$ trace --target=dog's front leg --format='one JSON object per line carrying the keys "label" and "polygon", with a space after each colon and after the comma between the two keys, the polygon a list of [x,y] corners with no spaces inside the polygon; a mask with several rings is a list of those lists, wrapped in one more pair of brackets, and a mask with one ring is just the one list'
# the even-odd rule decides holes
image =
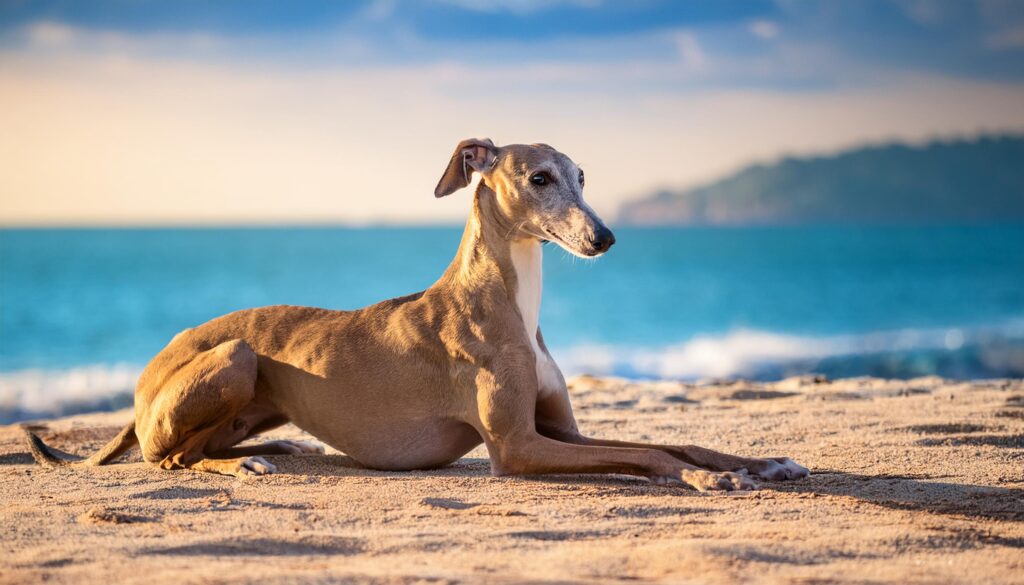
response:
{"label": "dog's front leg", "polygon": [[527,351],[506,350],[494,367],[481,369],[477,379],[479,430],[488,449],[495,475],[513,475],[615,473],[645,477],[656,483],[681,483],[702,491],[717,490],[752,489],[756,487],[747,476],[729,472],[719,473],[701,469],[660,450],[644,447],[586,445],[563,442],[544,436],[537,431],[535,412],[537,391],[533,355]]}
{"label": "dog's front leg", "polygon": [[536,406],[536,426],[539,433],[547,437],[570,444],[608,447],[656,449],[693,466],[717,471],[736,472],[743,470],[752,475],[769,480],[799,479],[809,475],[809,470],[787,457],[751,458],[723,453],[695,445],[678,446],[640,443],[592,438],[582,434],[579,430],[572,411],[567,389],[557,392],[552,392],[538,399]]}

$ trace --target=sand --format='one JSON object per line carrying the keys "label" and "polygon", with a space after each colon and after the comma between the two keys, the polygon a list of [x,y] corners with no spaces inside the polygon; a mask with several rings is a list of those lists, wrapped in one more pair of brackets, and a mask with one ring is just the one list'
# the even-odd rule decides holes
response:
{"label": "sand", "polygon": [[[144,465],[135,450],[123,462],[100,468],[52,469],[33,465],[16,426],[0,428],[0,583],[258,583],[355,582],[392,583],[558,582],[785,583],[1024,583],[1024,381],[955,382],[932,378],[907,381],[791,379],[772,384],[639,382],[582,377],[570,381],[580,426],[593,436],[707,446],[749,455],[788,455],[812,469],[812,477],[792,483],[764,483],[759,491],[714,496],[622,476],[491,478],[485,452],[479,448],[453,466],[433,471],[391,474],[362,469],[342,454],[272,457],[280,474],[244,480],[189,471],[163,471]],[[132,413],[125,411],[39,422],[43,437],[65,451],[86,455],[114,434]],[[272,433],[271,437],[309,438],[290,425]]]}

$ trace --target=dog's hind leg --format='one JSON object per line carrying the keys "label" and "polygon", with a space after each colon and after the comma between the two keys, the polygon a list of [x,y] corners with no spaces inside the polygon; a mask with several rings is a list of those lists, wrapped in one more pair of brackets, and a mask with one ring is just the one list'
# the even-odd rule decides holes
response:
{"label": "dog's hind leg", "polygon": [[273,465],[256,456],[225,459],[209,459],[210,441],[216,438],[216,447],[224,447],[223,437],[230,434],[237,417],[254,399],[257,373],[257,354],[243,341],[235,338],[198,354],[163,382],[147,403],[136,406],[139,411],[136,430],[145,460],[166,469],[186,468],[237,476],[270,473],[276,471]]}
{"label": "dog's hind leg", "polygon": [[241,457],[252,455],[296,455],[323,454],[325,451],[323,447],[312,442],[287,440],[273,440],[258,444],[232,447],[210,453],[210,457],[221,458]]}
{"label": "dog's hind leg", "polygon": [[221,426],[218,432],[207,441],[204,451],[208,457],[215,459],[227,459],[257,455],[291,455],[324,454],[324,447],[311,442],[292,440],[272,440],[257,444],[235,446],[244,440],[287,423],[288,419],[267,401],[262,399],[257,389],[257,397],[238,413],[230,424]]}
{"label": "dog's hind leg", "polygon": [[230,459],[202,459],[188,465],[189,469],[240,477],[269,474],[278,471],[275,466],[259,456],[247,456]]}

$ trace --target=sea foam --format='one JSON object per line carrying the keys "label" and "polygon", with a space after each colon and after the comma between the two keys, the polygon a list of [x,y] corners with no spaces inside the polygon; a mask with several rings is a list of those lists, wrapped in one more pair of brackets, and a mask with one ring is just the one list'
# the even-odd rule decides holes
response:
{"label": "sea foam", "polygon": [[[1013,321],[997,327],[914,329],[851,335],[807,336],[741,329],[722,334],[700,334],[680,343],[657,347],[588,344],[552,349],[556,361],[566,377],[578,374],[611,375],[637,379],[668,379],[687,380],[744,378],[766,381],[810,372],[836,377],[868,375],[891,378],[912,378],[928,374],[954,378],[1024,377],[1024,321]],[[56,370],[34,369],[0,372],[0,423],[130,407],[134,386],[143,366],[135,364],[95,365]]]}
{"label": "sea foam", "polygon": [[775,379],[790,375],[820,373],[836,376],[873,375],[883,377],[908,378],[931,374],[956,378],[1018,377],[1024,374],[1024,325],[1015,321],[1004,326],[969,330],[954,328],[918,330],[913,329],[852,335],[804,336],[743,329],[717,335],[699,335],[678,344],[660,347],[639,347],[604,345],[582,345],[553,352],[565,374],[582,373],[640,378],[664,378],[688,380],[715,378]]}
{"label": "sea foam", "polygon": [[126,364],[97,364],[57,370],[29,369],[0,373],[0,424],[23,420],[121,408],[132,404],[132,394],[138,377],[142,370],[141,366]]}

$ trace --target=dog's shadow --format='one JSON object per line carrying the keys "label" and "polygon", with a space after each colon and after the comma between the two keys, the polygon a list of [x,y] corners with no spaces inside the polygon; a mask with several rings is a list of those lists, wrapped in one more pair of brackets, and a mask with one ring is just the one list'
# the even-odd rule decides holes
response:
{"label": "dog's shadow", "polygon": [[[1024,522],[1024,489],[1013,487],[995,487],[949,482],[923,475],[867,475],[817,468],[810,477],[792,482],[762,482],[762,489],[791,494],[814,494],[836,497],[848,497],[870,504],[896,510],[921,511],[934,514],[1017,522]],[[404,472],[382,471],[367,468],[348,456],[341,454],[269,457],[282,474],[325,478],[378,477],[410,481],[427,477],[490,478],[490,464],[487,458],[463,458],[449,465],[433,469]],[[552,485],[598,488],[617,491],[626,496],[670,493],[684,496],[698,493],[680,488],[651,485],[642,479],[604,475],[558,475],[521,478],[513,480]],[[19,451],[0,455],[0,465],[32,465],[31,455]],[[121,462],[142,464],[137,449],[133,449]]]}
{"label": "dog's shadow", "polygon": [[451,464],[436,468],[408,471],[388,471],[374,469],[364,466],[354,459],[344,454],[336,454],[292,456],[288,455],[271,456],[267,457],[277,468],[277,473],[281,474],[302,475],[314,477],[388,477],[409,479],[423,477],[490,477],[490,463],[488,459],[478,458],[462,458]]}
{"label": "dog's shadow", "polygon": [[[928,476],[916,475],[867,475],[831,470],[816,470],[810,477],[794,482],[773,482],[765,484],[765,488],[784,493],[807,494],[855,498],[860,501],[890,509],[908,511],[920,511],[933,514],[1017,522],[1024,522],[1024,488],[982,486],[931,480]],[[1024,539],[1015,546],[1024,546]]]}
{"label": "dog's shadow", "polygon": [[[761,482],[761,489],[793,494],[811,494],[850,498],[889,509],[1017,522],[1024,522],[1024,488],[992,487],[935,480],[923,475],[866,475],[819,468],[808,478],[790,482]],[[298,458],[290,457],[275,458],[281,472],[340,477],[373,476],[414,479],[420,477],[441,477],[490,478],[490,462],[483,458],[463,458],[450,465],[436,469],[406,472],[391,472],[368,469],[349,457],[338,454]],[[674,487],[657,486],[640,479],[605,475],[558,475],[516,479],[546,485],[557,484],[607,488],[628,494],[647,495],[659,493],[694,495],[698,493]]]}

